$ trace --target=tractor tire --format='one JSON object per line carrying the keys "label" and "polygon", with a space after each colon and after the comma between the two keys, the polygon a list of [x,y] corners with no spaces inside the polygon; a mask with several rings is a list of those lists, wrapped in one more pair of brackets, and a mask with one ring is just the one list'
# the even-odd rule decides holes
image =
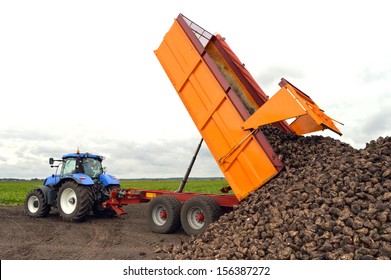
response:
{"label": "tractor tire", "polygon": [[180,227],[180,215],[182,204],[176,197],[170,196],[158,196],[150,201],[148,206],[147,215],[147,222],[151,230],[156,233],[168,234],[177,231]]}
{"label": "tractor tire", "polygon": [[38,189],[36,189],[29,193],[26,197],[25,204],[24,202],[24,207],[25,211],[29,216],[38,218],[47,217],[51,209],[50,205],[46,203],[45,197],[42,191]]}
{"label": "tractor tire", "polygon": [[73,181],[66,181],[61,187],[58,194],[57,199],[57,205],[60,215],[64,220],[71,221],[75,222],[84,221],[92,209],[93,203],[93,196],[92,192],[88,186],[79,185]]}
{"label": "tractor tire", "polygon": [[181,213],[181,223],[184,230],[188,235],[198,235],[203,233],[209,224],[219,219],[222,214],[222,209],[213,198],[206,196],[197,196],[192,198],[185,202],[182,208]]}

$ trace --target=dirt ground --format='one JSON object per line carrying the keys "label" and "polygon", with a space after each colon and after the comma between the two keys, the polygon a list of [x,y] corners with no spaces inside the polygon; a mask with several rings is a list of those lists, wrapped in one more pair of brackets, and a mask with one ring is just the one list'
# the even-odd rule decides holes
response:
{"label": "dirt ground", "polygon": [[0,207],[0,259],[5,260],[79,260],[136,260],[165,258],[165,253],[156,250],[167,244],[176,244],[189,238],[182,230],[173,234],[155,234],[148,227],[146,219],[146,204],[138,204],[122,207],[128,213],[120,217],[108,218],[97,218],[91,215],[85,222],[75,223],[63,221],[56,210],[52,210],[48,218],[30,218],[24,212],[23,206]]}

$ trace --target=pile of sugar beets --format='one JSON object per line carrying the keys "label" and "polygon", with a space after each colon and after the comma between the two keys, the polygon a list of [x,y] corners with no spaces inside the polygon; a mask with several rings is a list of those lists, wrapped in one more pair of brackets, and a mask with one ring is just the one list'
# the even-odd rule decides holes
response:
{"label": "pile of sugar beets", "polygon": [[285,165],[285,169],[269,182],[248,196],[230,212],[220,217],[218,221],[212,223],[202,235],[190,237],[188,241],[166,248],[170,259],[307,259],[391,259],[391,137],[381,137],[368,143],[364,149],[355,149],[347,144],[329,137],[313,136],[306,137],[287,134],[272,127],[267,127],[263,132]]}

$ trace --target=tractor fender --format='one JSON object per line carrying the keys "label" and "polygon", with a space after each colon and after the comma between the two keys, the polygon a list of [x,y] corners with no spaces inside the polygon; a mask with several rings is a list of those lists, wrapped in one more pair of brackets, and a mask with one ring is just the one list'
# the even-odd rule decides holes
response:
{"label": "tractor fender", "polygon": [[37,187],[37,189],[41,190],[44,195],[45,200],[47,204],[51,205],[56,201],[57,195],[57,190],[56,190],[51,187],[44,185],[42,186]]}
{"label": "tractor fender", "polygon": [[115,177],[111,175],[107,174],[101,174],[99,177],[99,181],[104,185],[102,186],[106,187],[110,185],[119,185],[120,183],[120,181]]}
{"label": "tractor fender", "polygon": [[71,179],[75,181],[80,185],[94,185],[94,182],[91,177],[85,174],[81,173],[76,173],[62,178],[64,179],[62,180],[67,179]]}
{"label": "tractor fender", "polygon": [[75,174],[71,174],[62,178],[61,179],[58,183],[59,187],[43,186],[39,187],[43,192],[48,203],[51,204],[55,202],[57,198],[57,194],[59,190],[59,188],[64,182],[69,181],[73,181],[80,185],[90,186],[94,184],[94,181],[87,175],[79,173]]}
{"label": "tractor fender", "polygon": [[52,174],[54,175],[47,177],[44,181],[44,185],[47,186],[53,186],[57,184],[58,182],[59,184],[60,179],[60,175],[56,175]]}

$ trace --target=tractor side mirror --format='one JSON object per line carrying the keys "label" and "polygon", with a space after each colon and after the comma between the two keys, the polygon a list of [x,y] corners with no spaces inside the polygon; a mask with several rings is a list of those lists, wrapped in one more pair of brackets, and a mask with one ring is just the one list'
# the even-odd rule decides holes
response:
{"label": "tractor side mirror", "polygon": [[52,165],[54,164],[54,159],[53,158],[49,158],[49,164]]}

